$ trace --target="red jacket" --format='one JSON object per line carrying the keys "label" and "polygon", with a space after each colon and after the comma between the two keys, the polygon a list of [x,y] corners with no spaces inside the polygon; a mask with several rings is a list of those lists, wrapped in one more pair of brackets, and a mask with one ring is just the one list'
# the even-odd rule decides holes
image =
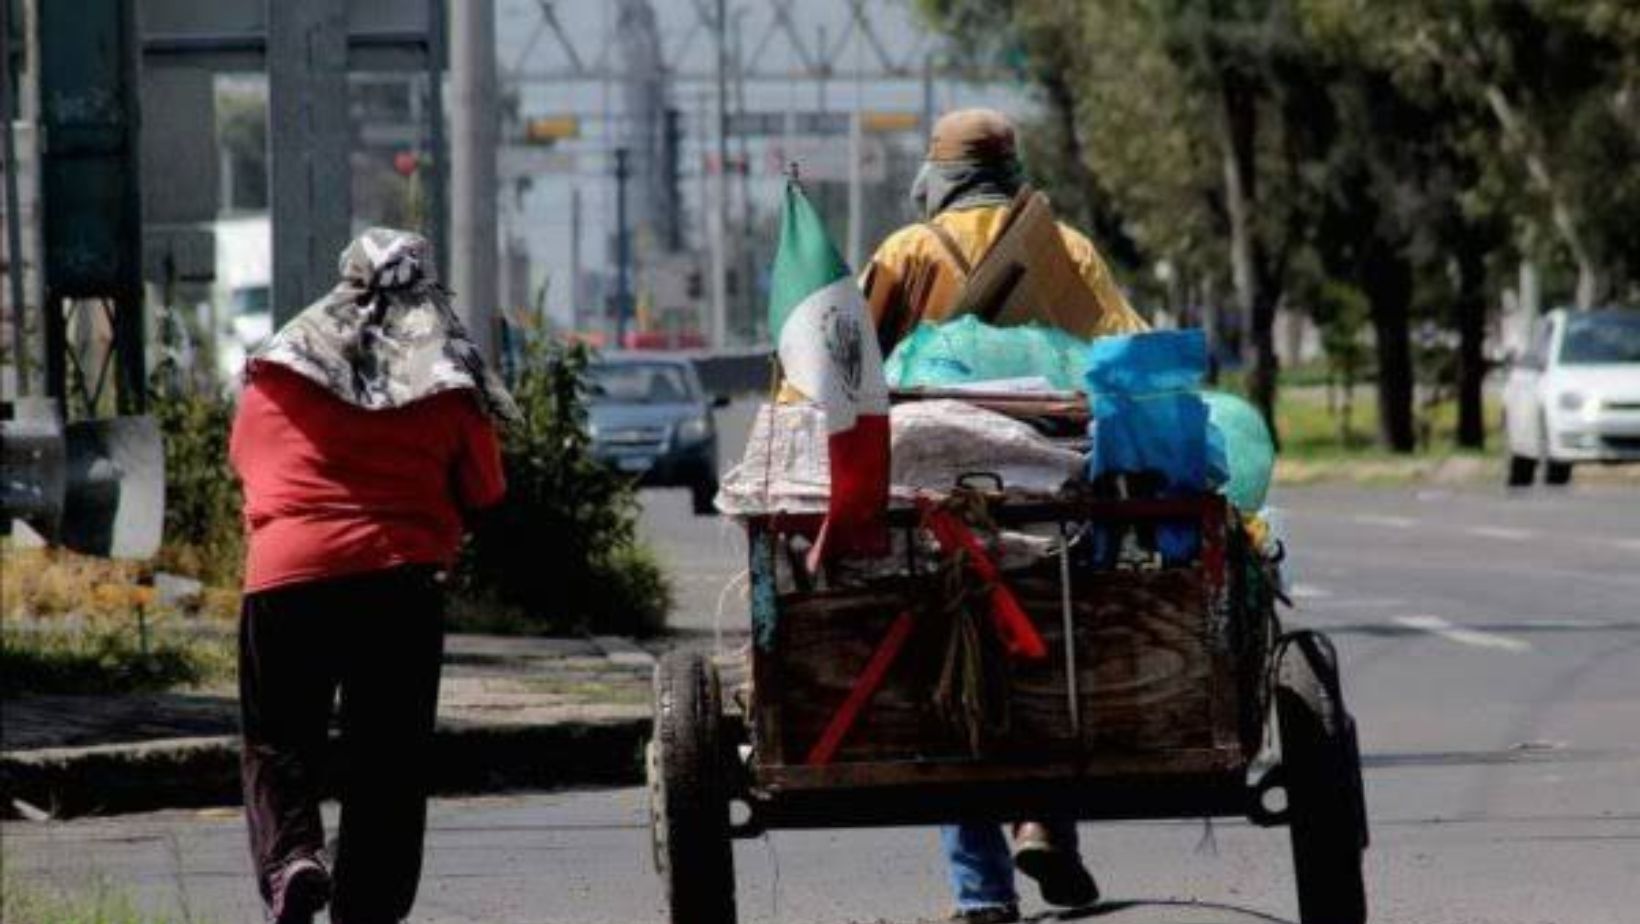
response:
{"label": "red jacket", "polygon": [[498,503],[505,491],[497,432],[469,391],[444,392],[395,410],[369,411],[352,406],[294,372],[274,364],[263,364],[241,396],[230,444],[230,459],[243,484],[248,546],[244,590],[257,591],[295,582],[316,580],[413,564],[449,565],[457,552],[463,529],[463,513]]}

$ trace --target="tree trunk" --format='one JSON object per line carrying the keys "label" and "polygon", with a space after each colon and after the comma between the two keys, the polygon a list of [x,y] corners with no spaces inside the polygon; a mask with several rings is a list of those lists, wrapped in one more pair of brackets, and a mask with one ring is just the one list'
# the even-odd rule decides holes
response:
{"label": "tree trunk", "polygon": [[1456,383],[1458,406],[1457,443],[1462,448],[1485,449],[1485,433],[1483,387],[1487,369],[1484,350],[1487,307],[1485,254],[1477,243],[1465,241],[1457,247],[1458,291],[1456,310],[1459,339]]}
{"label": "tree trunk", "polygon": [[1398,254],[1380,252],[1367,255],[1361,262],[1361,287],[1369,299],[1376,342],[1375,348],[1378,366],[1377,392],[1379,415],[1379,441],[1383,447],[1397,453],[1412,453],[1417,445],[1414,416],[1414,372],[1410,341],[1409,319],[1413,286],[1413,274],[1410,262]]}
{"label": "tree trunk", "polygon": [[1120,216],[1109,205],[1109,197],[1095,174],[1086,164],[1079,126],[1076,95],[1065,70],[1057,69],[1039,76],[1039,81],[1047,100],[1058,148],[1057,156],[1063,165],[1067,189],[1059,190],[1057,198],[1067,207],[1064,211],[1072,223],[1088,229],[1099,242],[1104,256],[1119,267],[1131,271],[1141,270],[1144,260],[1137,244],[1127,232]]}
{"label": "tree trunk", "polygon": [[1279,447],[1275,413],[1278,368],[1273,335],[1274,310],[1279,299],[1279,287],[1271,276],[1266,249],[1254,223],[1258,205],[1255,166],[1257,127],[1257,98],[1250,82],[1227,68],[1220,74],[1226,202],[1231,234],[1230,246],[1233,278],[1239,307],[1247,324],[1248,338],[1244,347],[1248,365],[1247,386],[1250,400],[1260,411]]}

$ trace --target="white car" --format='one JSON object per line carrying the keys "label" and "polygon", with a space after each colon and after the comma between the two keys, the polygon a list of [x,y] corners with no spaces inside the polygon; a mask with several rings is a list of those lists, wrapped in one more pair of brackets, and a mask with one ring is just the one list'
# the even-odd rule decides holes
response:
{"label": "white car", "polygon": [[1529,345],[1510,370],[1504,390],[1504,423],[1509,460],[1508,483],[1512,486],[1530,485],[1541,463],[1547,484],[1566,484],[1574,464],[1640,462],[1640,310],[1561,311],[1549,312],[1533,326]]}

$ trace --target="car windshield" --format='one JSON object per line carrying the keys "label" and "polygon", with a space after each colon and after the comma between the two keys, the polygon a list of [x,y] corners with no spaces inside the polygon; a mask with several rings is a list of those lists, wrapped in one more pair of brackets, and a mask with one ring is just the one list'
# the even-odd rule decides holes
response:
{"label": "car windshield", "polygon": [[1640,312],[1623,311],[1573,315],[1568,318],[1559,358],[1562,365],[1624,364],[1640,363]]}
{"label": "car windshield", "polygon": [[673,363],[601,363],[588,368],[589,396],[594,402],[656,404],[684,402],[693,399],[690,386],[682,368]]}

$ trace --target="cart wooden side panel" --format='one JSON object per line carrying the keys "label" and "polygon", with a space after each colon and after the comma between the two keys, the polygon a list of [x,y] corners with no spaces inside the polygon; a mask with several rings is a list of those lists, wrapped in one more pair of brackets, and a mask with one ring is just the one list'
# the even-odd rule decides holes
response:
{"label": "cart wooden side panel", "polygon": [[[1154,572],[1109,572],[1076,580],[1073,592],[1081,718],[1080,736],[1074,730],[1067,693],[1059,583],[1056,575],[1033,574],[1009,583],[1049,647],[1047,661],[1012,665],[1007,677],[1008,717],[1006,732],[987,749],[1013,757],[1064,755],[1083,751],[1196,750],[1215,746],[1213,689],[1234,679],[1220,676],[1203,617],[1208,592],[1197,568]],[[757,685],[759,743],[778,744],[778,764],[800,763],[842,701],[906,599],[902,593],[842,591],[795,596],[783,602],[772,649],[761,654]],[[961,759],[971,754],[960,732],[938,718],[930,694],[946,648],[946,628],[925,620],[836,758],[841,762]]]}

